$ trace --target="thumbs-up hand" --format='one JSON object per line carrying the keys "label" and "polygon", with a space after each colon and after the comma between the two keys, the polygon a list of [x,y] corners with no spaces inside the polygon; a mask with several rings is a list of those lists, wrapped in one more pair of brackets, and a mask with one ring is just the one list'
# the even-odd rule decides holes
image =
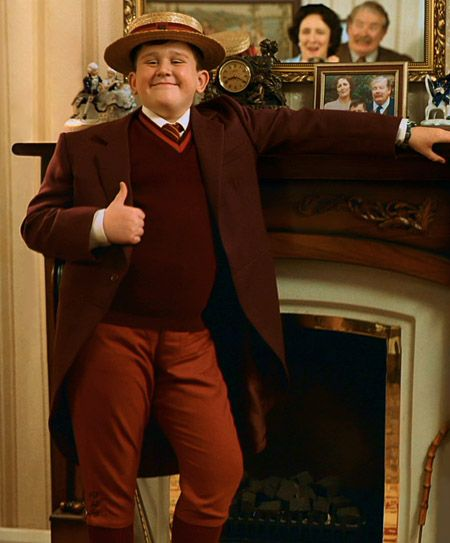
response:
{"label": "thumbs-up hand", "polygon": [[134,207],[125,205],[125,201],[127,196],[127,187],[124,182],[120,182],[120,188],[114,199],[106,209],[104,214],[103,225],[105,234],[110,242],[114,244],[135,244],[139,243],[144,232],[144,222],[145,214],[141,209]]}

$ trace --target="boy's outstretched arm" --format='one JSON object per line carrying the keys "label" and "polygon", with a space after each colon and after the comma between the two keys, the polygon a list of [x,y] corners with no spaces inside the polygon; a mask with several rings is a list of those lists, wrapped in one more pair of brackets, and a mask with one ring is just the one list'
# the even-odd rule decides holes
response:
{"label": "boy's outstretched arm", "polygon": [[450,143],[450,132],[439,128],[425,127],[418,127],[411,128],[411,136],[408,143],[409,147],[431,160],[436,162],[445,163],[446,159],[433,151],[432,146],[437,143]]}

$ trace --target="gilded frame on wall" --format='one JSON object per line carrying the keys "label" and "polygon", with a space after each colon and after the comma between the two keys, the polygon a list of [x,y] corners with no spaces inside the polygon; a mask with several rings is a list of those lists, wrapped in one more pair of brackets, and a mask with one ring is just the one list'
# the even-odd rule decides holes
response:
{"label": "gilded frame on wall", "polygon": [[209,1],[197,0],[166,1],[138,0],[136,13],[139,14],[148,11],[180,11],[192,16],[200,21],[206,34],[228,30],[235,30],[248,32],[252,46],[257,47],[263,39],[269,38],[277,43],[279,47],[277,54],[278,58],[290,58],[294,55],[293,46],[290,40],[286,39],[295,14],[300,6],[301,0],[213,0]]}
{"label": "gilded frame on wall", "polygon": [[[428,73],[441,77],[445,74],[446,9],[446,0],[423,0],[425,9],[424,34],[424,62],[409,62],[408,75],[409,81],[422,81]],[[295,83],[305,81],[312,81],[314,77],[314,64],[308,63],[282,63],[274,67],[273,71],[287,83]],[[123,0],[124,26],[124,32],[127,33],[131,20],[144,12],[145,0]],[[242,4],[239,0],[227,0],[231,3]]]}

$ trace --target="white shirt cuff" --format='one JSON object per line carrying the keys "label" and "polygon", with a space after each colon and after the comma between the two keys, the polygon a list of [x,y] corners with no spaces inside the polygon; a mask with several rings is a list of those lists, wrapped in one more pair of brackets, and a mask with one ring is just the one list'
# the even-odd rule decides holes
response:
{"label": "white shirt cuff", "polygon": [[403,117],[398,128],[395,144],[399,145],[403,143],[405,138],[407,126],[407,119]]}
{"label": "white shirt cuff", "polygon": [[107,246],[111,245],[104,231],[103,224],[105,209],[100,209],[95,212],[92,223],[90,233],[89,245],[90,249],[102,246]]}

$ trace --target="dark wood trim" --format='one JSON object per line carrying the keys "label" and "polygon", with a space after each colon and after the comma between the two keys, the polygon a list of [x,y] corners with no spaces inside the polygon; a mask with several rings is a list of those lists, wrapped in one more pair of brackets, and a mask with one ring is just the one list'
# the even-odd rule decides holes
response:
{"label": "dark wood trim", "polygon": [[269,235],[272,252],[275,258],[292,258],[354,264],[374,268],[397,272],[438,283],[450,287],[450,260],[414,249],[381,242],[319,235],[312,235],[296,233],[270,233]]}

